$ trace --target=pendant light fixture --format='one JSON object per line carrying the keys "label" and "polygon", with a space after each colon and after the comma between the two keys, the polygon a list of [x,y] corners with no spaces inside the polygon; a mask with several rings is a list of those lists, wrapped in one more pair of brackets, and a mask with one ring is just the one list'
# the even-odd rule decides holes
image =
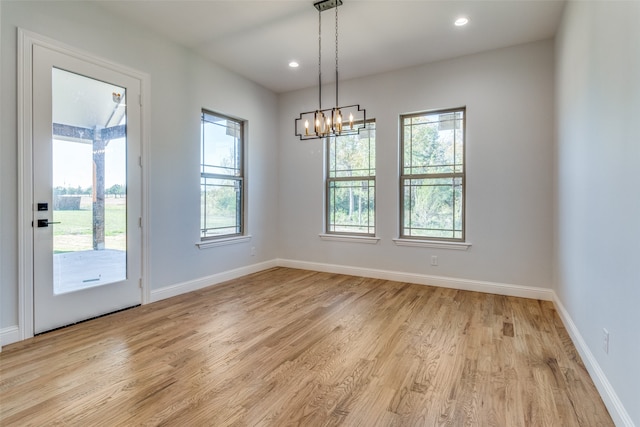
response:
{"label": "pendant light fixture", "polygon": [[[295,118],[295,134],[300,140],[315,139],[344,135],[358,134],[366,125],[366,109],[360,109],[360,105],[339,106],[338,57],[338,6],[343,4],[343,0],[320,0],[313,4],[318,11],[318,108],[313,111],[300,113],[299,118]],[[321,71],[322,59],[321,55],[322,35],[321,16],[323,11],[335,8],[335,106],[327,109],[322,109],[322,75]]]}

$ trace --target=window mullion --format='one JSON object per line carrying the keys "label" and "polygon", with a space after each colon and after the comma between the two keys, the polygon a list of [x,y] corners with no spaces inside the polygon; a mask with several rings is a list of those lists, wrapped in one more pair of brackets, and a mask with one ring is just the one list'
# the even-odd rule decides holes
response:
{"label": "window mullion", "polygon": [[[466,116],[464,107],[452,109],[410,114],[401,116],[400,153],[401,164],[400,179],[400,236],[421,239],[464,240],[465,178],[465,124]],[[459,201],[456,191],[460,187]],[[457,150],[460,141],[462,151]],[[460,218],[460,223],[456,224],[456,218]],[[462,160],[457,159],[460,152]],[[450,172],[442,172],[442,170],[453,170]],[[430,170],[438,171],[431,174]],[[461,232],[460,237],[455,237]]]}
{"label": "window mullion", "polygon": [[368,121],[367,131],[368,135],[353,136],[345,135],[334,137],[327,139],[326,181],[325,228],[327,233],[350,235],[375,235],[375,202],[371,199],[375,197],[375,180],[375,121]]}
{"label": "window mullion", "polygon": [[244,175],[244,122],[240,120],[210,112],[203,109],[201,113],[201,181],[205,181],[201,192],[201,239],[223,238],[244,234],[245,206],[245,197],[246,193]]}

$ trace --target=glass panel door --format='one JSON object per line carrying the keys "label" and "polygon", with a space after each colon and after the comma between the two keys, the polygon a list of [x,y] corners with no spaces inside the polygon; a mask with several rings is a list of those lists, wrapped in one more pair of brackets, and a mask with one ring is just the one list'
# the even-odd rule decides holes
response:
{"label": "glass panel door", "polygon": [[47,47],[35,45],[33,49],[33,154],[33,269],[34,333],[43,332],[141,303],[141,219],[142,175],[139,159],[141,154],[141,131],[140,80],[124,72],[116,71],[112,63],[108,68],[89,58],[69,55]]}
{"label": "glass panel door", "polygon": [[53,221],[54,225],[53,247],[54,295],[126,280],[126,227],[127,196],[126,191],[126,89],[57,68],[52,69],[52,123]]}

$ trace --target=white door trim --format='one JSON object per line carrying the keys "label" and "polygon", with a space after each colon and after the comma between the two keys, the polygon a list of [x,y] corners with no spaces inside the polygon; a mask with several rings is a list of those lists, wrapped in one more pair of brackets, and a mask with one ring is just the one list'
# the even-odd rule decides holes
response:
{"label": "white door trim", "polygon": [[74,48],[44,36],[18,28],[18,79],[17,83],[18,97],[18,284],[18,326],[21,341],[34,336],[33,289],[33,228],[31,223],[33,215],[33,169],[32,165],[33,145],[32,78],[33,46],[38,45],[129,76],[140,81],[141,93],[141,127],[142,201],[142,252],[141,256],[142,294],[142,304],[150,303],[150,292],[148,280],[148,181],[148,157],[150,118],[150,76],[144,73]]}

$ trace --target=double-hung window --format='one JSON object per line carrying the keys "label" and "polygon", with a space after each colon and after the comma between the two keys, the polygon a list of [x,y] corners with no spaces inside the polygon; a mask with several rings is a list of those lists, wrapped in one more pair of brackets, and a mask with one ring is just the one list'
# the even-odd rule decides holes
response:
{"label": "double-hung window", "polygon": [[366,128],[355,135],[345,135],[327,138],[326,185],[326,234],[343,234],[361,236],[375,236],[375,121],[368,121]]}
{"label": "double-hung window", "polygon": [[243,121],[207,111],[202,109],[201,116],[201,163],[200,167],[201,185],[201,240],[214,238],[244,235],[244,197],[245,187],[243,166],[244,134],[244,125]]}
{"label": "double-hung window", "polygon": [[427,240],[465,241],[464,211],[465,189],[465,108],[453,109],[402,115],[400,119],[401,132],[400,221],[400,237]]}

